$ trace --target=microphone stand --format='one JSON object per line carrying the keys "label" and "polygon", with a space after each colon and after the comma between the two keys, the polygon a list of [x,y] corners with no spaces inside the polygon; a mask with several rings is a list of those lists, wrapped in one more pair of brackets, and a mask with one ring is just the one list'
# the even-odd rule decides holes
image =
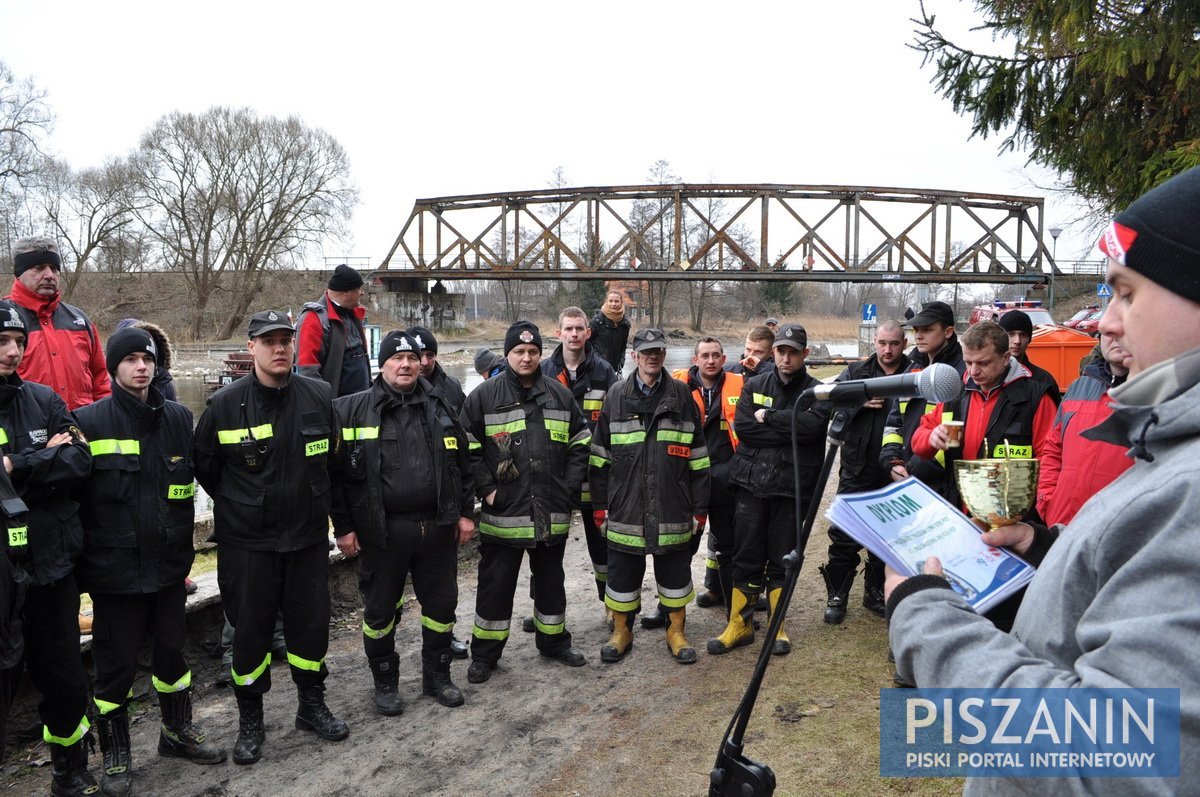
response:
{"label": "microphone stand", "polygon": [[780,599],[771,617],[752,677],[723,737],[710,778],[709,797],[770,797],[774,792],[776,784],[774,772],[765,764],[751,760],[743,755],[745,733],[771,658],[772,643],[783,622],[797,583],[806,548],[832,468],[837,451],[844,445],[847,428],[853,410],[863,405],[869,398],[865,387],[840,394],[834,400],[827,437],[829,445],[807,513],[801,518],[801,488],[799,468],[794,465],[799,462],[799,442],[796,435],[796,420],[800,412],[808,410],[816,401],[811,389],[803,393],[793,406],[791,420],[791,443],[794,467],[794,498],[796,506],[796,548],[784,557],[785,581]]}

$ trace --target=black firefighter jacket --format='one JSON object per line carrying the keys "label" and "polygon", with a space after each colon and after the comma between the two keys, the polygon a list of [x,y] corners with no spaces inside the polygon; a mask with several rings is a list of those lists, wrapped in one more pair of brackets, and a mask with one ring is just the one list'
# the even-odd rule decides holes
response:
{"label": "black firefighter jacket", "polygon": [[[27,528],[29,557],[23,565],[34,585],[42,586],[54,583],[70,573],[83,547],[83,531],[78,515],[79,506],[72,496],[73,490],[88,477],[91,465],[91,456],[86,442],[62,399],[49,388],[33,382],[25,382],[15,374],[0,380],[0,450],[12,463],[11,482],[28,507]],[[68,432],[74,439],[69,443],[47,448],[46,443],[59,432]]]}
{"label": "black firefighter jacket", "polygon": [[[935,460],[926,460],[913,453],[911,445],[912,436],[920,424],[923,415],[934,410],[937,404],[927,403],[923,398],[915,397],[907,399],[892,399],[884,433],[879,458],[881,467],[888,473],[894,462],[902,462],[910,475],[914,476],[937,491],[943,492],[946,481],[946,471],[941,463]],[[961,376],[966,371],[957,334],[934,356],[932,362],[953,365]],[[915,348],[909,353],[910,361],[904,373],[916,373],[929,366],[931,362],[927,354],[919,352]]]}
{"label": "black firefighter jacket", "polygon": [[606,538],[613,549],[640,554],[655,554],[691,548],[695,516],[708,514],[710,483],[710,457],[700,425],[697,409],[686,385],[663,372],[650,395],[644,397],[634,375],[610,388],[592,441],[590,479],[594,509],[608,509]]}
{"label": "black firefighter jacket", "polygon": [[111,396],[76,410],[77,422],[88,439],[92,457],[92,476],[83,489],[81,516],[85,532],[83,553],[76,570],[81,590],[104,594],[150,594],[184,581],[193,563],[194,494],[195,490],[192,457],[192,412],[183,405],[165,400],[157,388],[151,388],[145,403],[114,383]]}
{"label": "black firefighter jacket", "polygon": [[[839,453],[840,465],[837,492],[842,493],[862,492],[884,486],[889,482],[887,471],[879,461],[883,435],[890,409],[890,403],[886,401],[880,409],[860,407],[855,408],[847,424],[844,444]],[[872,354],[868,359],[849,365],[834,381],[841,382],[876,378],[889,375],[879,366],[877,354]],[[895,374],[904,373],[909,364],[907,355],[901,354]]]}
{"label": "black firefighter jacket", "polygon": [[[794,461],[791,441],[793,406],[804,391],[821,384],[802,367],[784,385],[777,368],[749,379],[744,384],[735,415],[735,430],[740,441],[732,463],[732,483],[759,498],[795,496],[794,475],[799,470],[803,503],[807,505],[819,475],[824,456],[830,406],[828,402],[817,402],[800,413],[796,420],[796,433],[799,441],[800,461]],[[767,409],[764,423],[758,423],[754,416],[758,409]]]}
{"label": "black firefighter jacket", "polygon": [[[479,528],[484,541],[532,548],[538,543],[565,542],[572,510],[587,472],[590,432],[569,389],[537,372],[533,386],[526,391],[510,369],[473,389],[464,406],[462,422],[468,437],[476,493],[482,500],[495,489],[494,503],[482,507]],[[512,481],[500,481],[496,472],[502,460],[510,457],[518,475]]]}
{"label": "black firefighter jacket", "polygon": [[[411,396],[403,397],[388,389],[377,375],[370,389],[337,399],[334,406],[343,439],[335,460],[332,519],[336,536],[354,532],[361,542],[376,548],[386,548],[387,537],[382,472],[385,467],[404,469],[408,458],[431,455],[437,511],[437,525],[455,524],[459,517],[474,517],[474,496],[466,436],[451,408],[427,380],[420,378]],[[389,416],[401,412],[419,413],[423,418],[424,439],[395,439],[400,425],[386,421]],[[395,461],[384,462],[385,451],[390,451]],[[395,458],[394,451],[406,452],[403,457]]]}
{"label": "black firefighter jacket", "polygon": [[283,388],[265,387],[252,373],[215,392],[195,431],[194,455],[197,479],[214,500],[214,525],[216,542],[246,549],[284,552],[302,549],[327,540],[331,497],[330,466],[340,436],[332,408],[331,388],[326,382],[293,374]]}

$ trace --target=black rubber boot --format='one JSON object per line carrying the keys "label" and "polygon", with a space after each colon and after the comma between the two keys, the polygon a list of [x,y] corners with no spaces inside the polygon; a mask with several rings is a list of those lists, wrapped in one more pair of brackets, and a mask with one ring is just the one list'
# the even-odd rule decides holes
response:
{"label": "black rubber boot", "polygon": [[397,716],[403,713],[404,704],[398,693],[398,655],[394,654],[369,659],[369,666],[373,677],[374,685],[373,703],[377,712],[385,716]]}
{"label": "black rubber boot", "polygon": [[128,711],[126,705],[99,717],[96,726],[103,758],[103,770],[100,781],[101,793],[113,797],[125,797],[131,794],[131,747],[129,733]]}
{"label": "black rubber boot", "polygon": [[347,724],[336,718],[326,706],[323,695],[324,685],[298,687],[298,709],[295,722],[296,729],[310,731],[329,741],[339,741],[348,737],[349,731]]}
{"label": "black rubber boot", "polygon": [[456,639],[452,639],[450,648],[453,659],[467,659],[469,655],[469,648],[467,643]]}
{"label": "black rubber boot", "polygon": [[192,724],[192,713],[191,688],[175,692],[158,692],[162,719],[158,748],[159,756],[182,758],[201,765],[222,764],[227,758],[225,749],[206,741],[206,735]]}
{"label": "black rubber boot", "polygon": [[246,694],[239,691],[236,695],[239,717],[239,730],[232,757],[235,764],[247,765],[256,763],[261,757],[261,746],[265,738],[265,730],[263,720],[263,702],[261,694]]}
{"label": "black rubber boot", "polygon": [[884,617],[886,606],[884,599],[883,582],[884,578],[883,569],[883,563],[872,555],[869,554],[863,575],[864,585],[863,606],[869,611],[880,617]]}
{"label": "black rubber boot", "polygon": [[841,624],[845,619],[848,600],[848,591],[853,578],[853,571],[847,576],[839,577],[829,566],[823,565],[818,569],[825,581],[827,589],[827,606],[824,613],[824,623],[834,625]]}
{"label": "black rubber boot", "polygon": [[452,655],[450,651],[432,652],[423,651],[422,690],[424,695],[434,697],[441,706],[456,707],[463,705],[465,701],[461,690],[452,682],[450,674],[450,666]]}
{"label": "black rubber boot", "polygon": [[640,619],[640,623],[643,628],[650,629],[664,628],[668,622],[668,617],[661,605],[656,603],[655,607],[651,611],[643,613]]}
{"label": "black rubber boot", "polygon": [[489,680],[497,665],[495,663],[479,659],[473,659],[470,664],[468,670],[468,679],[469,683],[476,684],[483,683]]}
{"label": "black rubber boot", "polygon": [[80,740],[69,746],[51,743],[47,746],[51,749],[52,772],[51,797],[77,797],[100,794],[100,787],[88,769],[88,758],[87,745],[93,743],[92,736],[85,734]]}

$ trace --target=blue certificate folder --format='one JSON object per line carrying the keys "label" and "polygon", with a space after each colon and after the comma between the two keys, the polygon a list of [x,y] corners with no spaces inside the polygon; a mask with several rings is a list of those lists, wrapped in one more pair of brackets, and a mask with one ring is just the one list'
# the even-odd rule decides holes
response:
{"label": "blue certificate folder", "polygon": [[1033,577],[1035,568],[1007,550],[988,546],[981,540],[979,528],[956,508],[922,482],[911,478],[871,492],[837,495],[826,515],[829,520],[901,574],[914,575],[921,573],[928,556],[938,556],[950,585],[978,612],[983,613],[1025,586]]}

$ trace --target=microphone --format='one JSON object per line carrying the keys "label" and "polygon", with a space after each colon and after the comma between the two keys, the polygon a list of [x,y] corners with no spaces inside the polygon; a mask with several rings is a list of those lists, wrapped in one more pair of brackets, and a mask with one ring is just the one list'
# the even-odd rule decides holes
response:
{"label": "microphone", "polygon": [[935,363],[922,371],[874,378],[831,383],[820,385],[812,389],[816,399],[822,400],[859,402],[874,398],[899,398],[920,397],[930,402],[941,403],[952,401],[960,397],[964,389],[962,377],[954,367],[944,363]]}

